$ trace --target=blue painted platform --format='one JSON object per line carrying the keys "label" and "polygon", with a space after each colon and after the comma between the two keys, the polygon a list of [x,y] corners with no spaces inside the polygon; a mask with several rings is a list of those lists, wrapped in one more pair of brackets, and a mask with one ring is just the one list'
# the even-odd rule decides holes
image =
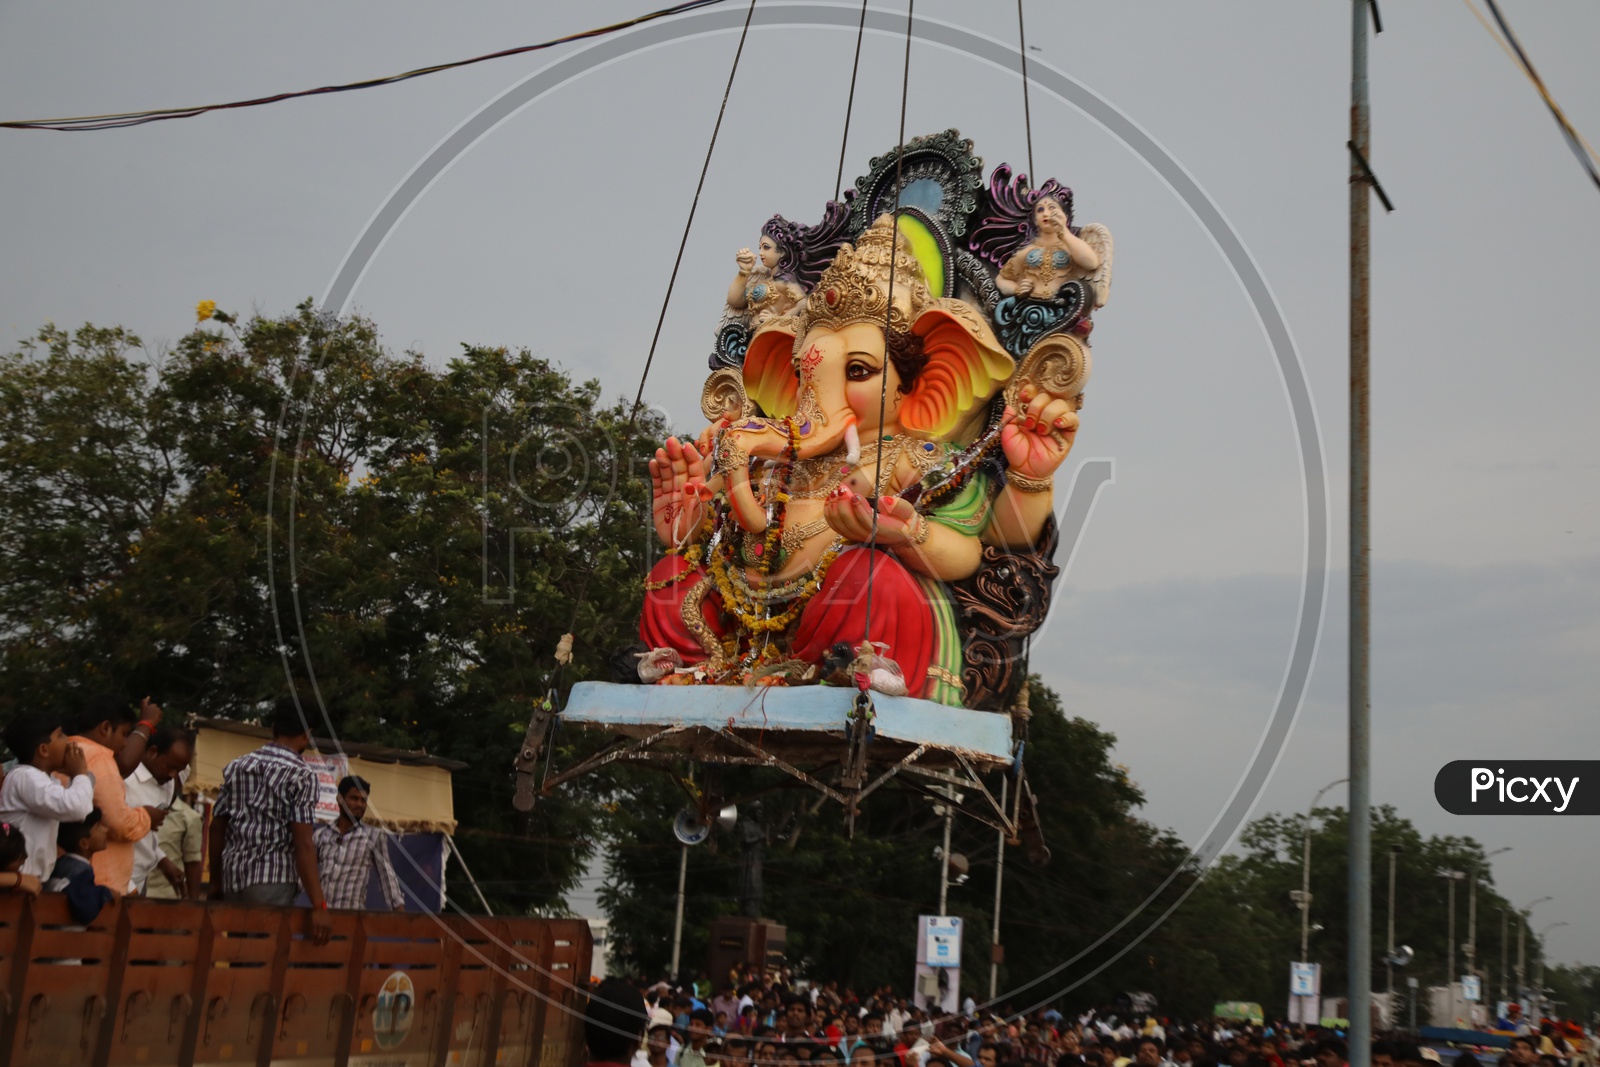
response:
{"label": "blue painted platform", "polygon": [[[585,681],[574,685],[561,721],[610,729],[638,738],[671,726],[694,725],[716,730],[731,727],[741,735],[786,735],[785,741],[843,739],[855,690],[824,686],[780,687],[630,685]],[[1011,760],[1013,748],[1009,715],[958,708],[920,699],[871,693],[876,716],[877,741],[899,750],[925,744],[946,752],[958,752],[986,764]]]}

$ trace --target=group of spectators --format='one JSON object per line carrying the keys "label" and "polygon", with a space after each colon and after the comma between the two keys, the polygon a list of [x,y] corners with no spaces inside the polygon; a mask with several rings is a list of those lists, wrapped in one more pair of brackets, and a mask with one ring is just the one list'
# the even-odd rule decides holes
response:
{"label": "group of spectators", "polygon": [[[594,990],[585,1024],[591,1063],[624,1067],[1348,1067],[1348,1049],[1341,1033],[1330,1029],[1209,1019],[1192,1024],[1110,1006],[1069,1017],[1050,1007],[1022,1015],[987,1010],[968,998],[958,1013],[928,1012],[885,988],[862,996],[827,983],[800,990],[764,982],[732,983],[717,991],[670,988],[664,983],[642,989],[624,980],[609,979]],[[1496,1052],[1450,1051],[1443,1054],[1404,1034],[1385,1035],[1371,1047],[1373,1067],[1592,1067],[1591,1041],[1576,1025],[1548,1023],[1512,1037],[1510,1050]]]}
{"label": "group of spectators", "polygon": [[328,910],[366,908],[369,882],[375,875],[388,908],[402,910],[405,898],[388,856],[386,834],[365,824],[370,785],[353,775],[340,782],[337,822],[317,822],[318,777],[302,756],[311,745],[310,731],[294,699],[280,700],[267,720],[273,741],[227,764],[209,825],[210,882],[202,885],[208,833],[195,796],[184,791],[194,754],[194,738],[186,729],[162,722],[162,709],[147,698],[137,705],[101,695],[66,717],[41,711],[16,715],[0,733],[16,761],[0,784],[0,891],[64,893],[75,921],[91,924],[105,906],[128,894],[173,899],[211,898],[289,907],[301,898],[309,905],[311,937],[322,944],[332,926]]}

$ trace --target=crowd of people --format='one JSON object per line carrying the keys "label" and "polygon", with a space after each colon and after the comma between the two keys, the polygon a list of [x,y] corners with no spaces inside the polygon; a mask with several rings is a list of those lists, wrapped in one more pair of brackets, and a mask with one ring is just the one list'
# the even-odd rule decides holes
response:
{"label": "crowd of people", "polygon": [[[862,996],[830,982],[798,988],[771,981],[733,981],[716,991],[658,984],[642,988],[623,979],[609,979],[595,988],[585,1020],[590,1064],[623,1067],[1348,1067],[1348,1049],[1342,1031],[1317,1027],[1210,1019],[1189,1023],[1127,1008],[1107,1007],[1068,1015],[1051,1007],[1020,1014],[976,1004],[969,996],[958,1012],[927,1011],[886,988]],[[1534,1027],[1513,1013],[1509,1049],[1492,1051],[1454,1050],[1444,1054],[1404,1033],[1385,1034],[1371,1046],[1371,1067],[1593,1067],[1593,1043],[1580,1026],[1549,1020]]]}
{"label": "crowd of people", "polygon": [[[301,900],[310,907],[311,936],[321,944],[331,928],[330,909],[364,909],[373,877],[389,909],[403,910],[404,894],[389,857],[385,834],[365,823],[370,785],[357,776],[339,782],[337,821],[318,822],[319,780],[302,755],[312,745],[309,729],[294,699],[280,700],[267,721],[272,741],[226,765],[207,829],[195,792],[186,790],[196,742],[188,729],[162,721],[162,709],[147,698],[137,706],[110,696],[98,696],[67,717],[42,711],[23,712],[7,723],[2,736],[15,761],[0,783],[0,891],[64,893],[75,921],[92,924],[106,906],[130,894],[169,899],[220,899],[288,907]],[[204,862],[209,855],[211,877],[206,882]]]}

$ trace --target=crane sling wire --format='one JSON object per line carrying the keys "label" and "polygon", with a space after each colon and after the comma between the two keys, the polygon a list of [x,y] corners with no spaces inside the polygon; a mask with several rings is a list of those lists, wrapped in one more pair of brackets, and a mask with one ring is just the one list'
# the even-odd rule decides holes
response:
{"label": "crane sling wire", "polygon": [[58,118],[0,121],[0,128],[82,132],[131,127],[164,120],[190,118],[211,112],[260,106],[292,99],[386,86],[428,75],[469,66],[488,61],[551,48],[559,45],[603,36],[663,18],[719,4],[725,0],[686,0],[679,3],[618,22],[565,35],[538,43],[510,48],[466,59],[435,64],[392,75],[304,90],[284,92],[224,103]]}
{"label": "crane sling wire", "polygon": [[903,181],[903,164],[910,61],[914,22],[914,0],[908,0],[898,137],[896,149],[896,174],[894,208],[891,214],[889,272],[884,329],[885,349],[884,362],[880,372],[880,391],[874,478],[869,499],[872,515],[871,535],[868,543],[864,645],[871,649],[872,596],[880,517],[879,505],[885,435],[884,424],[886,411],[888,371],[890,363],[889,340],[891,333],[896,270],[899,254],[898,214]]}
{"label": "crane sling wire", "polygon": [[860,20],[858,27],[850,85],[842,134],[834,198],[837,203],[842,191],[842,178],[851,119],[867,11],[869,0],[862,0]]}
{"label": "crane sling wire", "polygon": [[[1034,168],[1033,148],[1031,134],[1031,121],[1026,53],[1027,51],[1023,5],[1025,0],[1017,0],[1017,10],[1019,41],[1019,56],[1024,108],[1025,136],[1028,164],[1028,179],[1038,187],[1038,177]],[[1022,672],[1022,686],[1027,687],[1030,669],[1032,633],[1029,633],[1024,642]]]}
{"label": "crane sling wire", "polygon": [[1485,0],[1495,23],[1501,32],[1497,34],[1472,0],[1463,0],[1474,15],[1534,86],[1555,120],[1571,150],[1593,183],[1600,189],[1600,156],[1569,120],[1541,78],[1495,0]]}
{"label": "crane sling wire", "polygon": [[[753,16],[756,0],[750,0],[738,43],[680,241],[624,434],[622,446],[614,460],[618,464],[626,462],[631,470],[631,452],[644,390],[652,365],[702,193]],[[574,604],[572,618],[567,632],[574,634],[580,611],[586,601],[587,591],[595,566],[592,560],[590,567],[584,572]],[[565,665],[558,662],[551,688],[559,688]]]}
{"label": "crane sling wire", "polygon": [[1019,54],[1024,110],[1025,132],[1029,175],[1030,180],[1036,181],[1031,133],[1031,120],[1026,51],[1027,51],[1024,19],[1023,0],[1017,0],[1017,15],[1019,38]]}

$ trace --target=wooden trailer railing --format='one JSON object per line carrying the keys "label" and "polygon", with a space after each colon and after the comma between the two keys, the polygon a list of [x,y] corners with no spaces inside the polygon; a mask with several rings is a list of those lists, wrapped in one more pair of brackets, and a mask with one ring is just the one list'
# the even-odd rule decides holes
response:
{"label": "wooden trailer railing", "polygon": [[0,1062],[18,1067],[191,1067],[201,1065],[315,1064],[336,1067],[579,1067],[583,1051],[582,1017],[592,953],[590,930],[584,921],[336,911],[332,939],[321,947],[307,939],[305,910],[223,904],[130,899],[108,907],[86,928],[73,922],[62,895],[0,895]]}

